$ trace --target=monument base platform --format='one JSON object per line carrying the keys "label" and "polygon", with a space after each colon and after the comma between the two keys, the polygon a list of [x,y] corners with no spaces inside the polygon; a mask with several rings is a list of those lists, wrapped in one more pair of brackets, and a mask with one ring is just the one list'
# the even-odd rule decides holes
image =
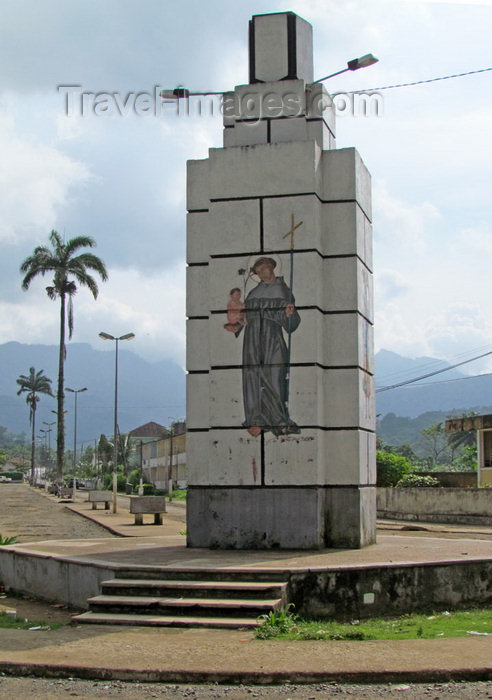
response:
{"label": "monument base platform", "polygon": [[237,487],[227,488],[194,486],[188,488],[187,507],[187,546],[226,549],[293,549],[316,550],[332,547],[339,548],[360,548],[374,543],[376,539],[376,490],[374,486],[323,487],[319,486],[261,487]]}
{"label": "monument base platform", "polygon": [[91,540],[57,540],[17,544],[0,547],[0,570],[4,587],[52,602],[64,603],[71,607],[88,609],[88,598],[101,595],[101,582],[116,578],[135,579],[232,580],[237,577],[244,581],[287,581],[289,593],[286,603],[294,603],[296,613],[304,617],[351,620],[382,616],[401,615],[415,611],[442,610],[486,606],[491,603],[490,582],[492,575],[491,539],[492,528],[428,524],[413,532],[414,525],[384,522],[380,524],[377,543],[361,549],[328,549],[315,551],[229,550],[192,549],[185,546],[183,535],[103,538]]}

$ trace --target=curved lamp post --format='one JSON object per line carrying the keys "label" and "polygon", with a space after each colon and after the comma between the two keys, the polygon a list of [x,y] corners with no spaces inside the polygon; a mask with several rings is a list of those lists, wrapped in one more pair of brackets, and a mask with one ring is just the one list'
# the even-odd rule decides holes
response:
{"label": "curved lamp post", "polygon": [[49,463],[49,467],[51,467],[51,438],[52,426],[56,425],[57,421],[49,422],[43,421],[43,424],[48,426],[47,430],[46,431],[48,435],[48,451]]}
{"label": "curved lamp post", "polygon": [[118,431],[117,422],[118,382],[118,343],[122,340],[129,340],[135,337],[133,332],[128,333],[119,337],[116,337],[110,334],[104,332],[100,332],[99,335],[102,339],[115,341],[115,387],[114,410],[114,421],[113,454],[113,513],[117,513],[117,465],[118,439],[117,433]]}
{"label": "curved lamp post", "polygon": [[[349,61],[346,68],[313,81],[313,84],[321,82],[346,72],[358,70],[377,63],[380,60],[372,54],[367,54],[363,56]],[[200,96],[223,95],[225,91],[214,92],[210,91],[204,92],[191,92],[182,86],[172,89],[164,89],[159,94],[162,99],[167,100],[172,100],[187,99],[191,96]]]}
{"label": "curved lamp post", "polygon": [[380,60],[372,54],[367,54],[359,58],[353,59],[347,62],[347,67],[341,70],[318,79],[313,82],[323,82],[323,81],[344,73],[349,71],[353,71],[361,69],[377,63]]}

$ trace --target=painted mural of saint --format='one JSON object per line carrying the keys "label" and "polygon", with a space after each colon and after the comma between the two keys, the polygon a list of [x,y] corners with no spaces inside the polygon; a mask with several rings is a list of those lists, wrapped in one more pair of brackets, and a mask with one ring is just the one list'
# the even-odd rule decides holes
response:
{"label": "painted mural of saint", "polygon": [[242,365],[244,409],[245,417],[244,425],[252,436],[256,437],[264,431],[270,431],[277,436],[300,432],[298,427],[290,418],[287,403],[287,377],[289,370],[288,350],[284,335],[294,332],[299,326],[300,320],[291,291],[284,281],[283,277],[275,275],[276,260],[269,257],[259,257],[253,265],[250,272],[258,276],[260,281],[247,295],[243,312],[245,316]]}
{"label": "painted mural of saint", "polygon": [[236,287],[232,289],[231,288],[229,300],[227,306],[227,323],[223,325],[225,329],[230,332],[234,332],[237,336],[246,323],[246,319],[244,311],[245,305],[241,298],[241,290],[237,287]]}

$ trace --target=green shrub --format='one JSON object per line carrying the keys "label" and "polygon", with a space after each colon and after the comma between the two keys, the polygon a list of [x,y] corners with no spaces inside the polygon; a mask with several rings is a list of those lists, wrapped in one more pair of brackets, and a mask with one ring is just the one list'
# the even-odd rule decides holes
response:
{"label": "green shrub", "polygon": [[131,483],[134,488],[138,487],[140,480],[141,473],[139,469],[135,469],[130,472],[130,474],[128,478],[128,483]]}
{"label": "green shrub", "polygon": [[438,479],[430,475],[426,476],[415,474],[407,474],[395,485],[398,487],[404,487],[408,488],[419,487],[439,487],[440,483]]}
{"label": "green shrub", "polygon": [[404,457],[398,456],[388,452],[376,451],[377,473],[377,486],[384,487],[390,487],[394,486],[408,473],[412,470],[412,464]]}
{"label": "green shrub", "polygon": [[22,481],[24,476],[23,472],[19,471],[9,470],[11,471],[4,471],[3,470],[2,475],[8,478],[12,479],[12,481]]}
{"label": "green shrub", "polygon": [[[125,475],[121,473],[117,473],[117,491],[121,493],[125,493],[127,480]],[[113,474],[109,473],[104,475],[103,480],[103,488],[106,490],[113,490]]]}
{"label": "green shrub", "polygon": [[270,613],[262,615],[257,619],[261,621],[260,626],[255,629],[255,637],[259,639],[266,639],[271,638],[283,633],[291,631],[296,625],[297,616],[290,611],[295,607],[291,602],[285,610],[277,611],[271,611]]}
{"label": "green shrub", "polygon": [[118,473],[117,476],[117,491],[121,493],[125,493],[126,491],[126,486],[127,480],[125,475],[123,474]]}

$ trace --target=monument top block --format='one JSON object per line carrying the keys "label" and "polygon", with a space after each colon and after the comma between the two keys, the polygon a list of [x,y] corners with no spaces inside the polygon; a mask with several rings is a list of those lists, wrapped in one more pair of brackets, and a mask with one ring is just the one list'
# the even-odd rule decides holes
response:
{"label": "monument top block", "polygon": [[306,21],[292,12],[277,13],[253,16],[249,24],[249,54],[250,72],[249,83],[270,82],[291,79],[301,79],[308,83],[313,82],[313,55],[312,26]]}

